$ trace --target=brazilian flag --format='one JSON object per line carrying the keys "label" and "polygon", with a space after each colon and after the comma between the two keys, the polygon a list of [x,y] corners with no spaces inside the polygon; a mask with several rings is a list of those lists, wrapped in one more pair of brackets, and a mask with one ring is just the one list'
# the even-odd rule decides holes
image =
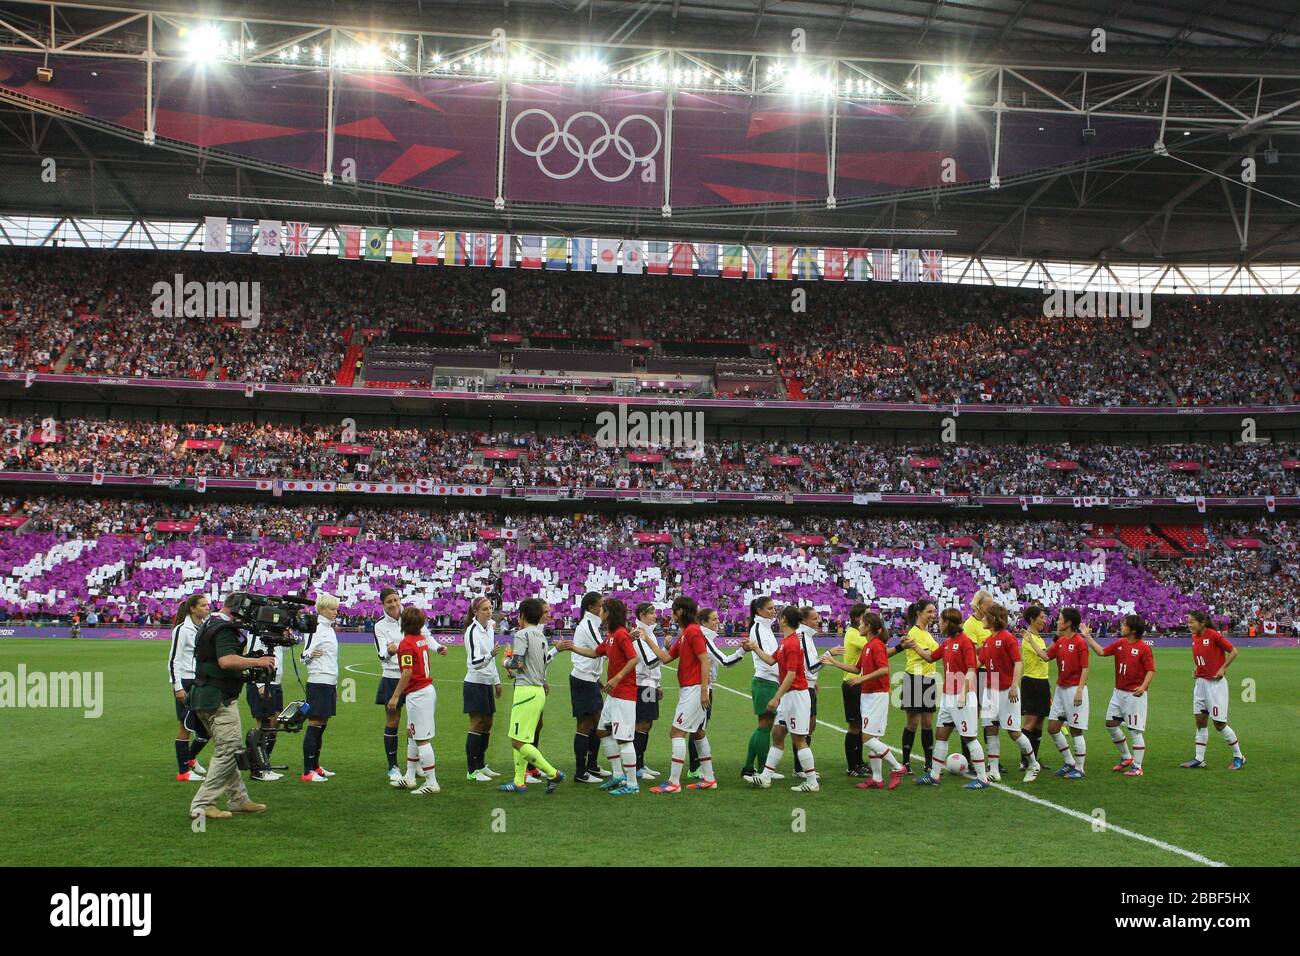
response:
{"label": "brazilian flag", "polygon": [[382,228],[367,227],[364,258],[368,260],[387,261],[387,230]]}

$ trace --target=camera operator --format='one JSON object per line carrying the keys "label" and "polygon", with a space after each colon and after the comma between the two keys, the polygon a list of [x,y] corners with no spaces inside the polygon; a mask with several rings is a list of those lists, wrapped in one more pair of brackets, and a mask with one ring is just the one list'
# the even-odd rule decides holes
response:
{"label": "camera operator", "polygon": [[304,770],[301,780],[305,782],[327,782],[335,773],[324,769],[319,761],[328,720],[336,712],[338,665],[338,641],[333,625],[338,616],[339,598],[323,592],[318,595],[315,606],[318,617],[318,626],[304,646],[302,660],[307,667],[308,675],[306,684],[309,725],[304,735],[303,748]]}
{"label": "camera operator", "polygon": [[[284,647],[278,645],[269,650],[255,634],[250,639],[249,653],[269,653],[274,657],[275,669],[271,681],[264,683],[250,682],[247,686],[246,696],[251,715],[263,732],[262,740],[265,754],[269,761],[276,742],[278,725],[276,718],[284,707],[282,683]],[[270,769],[251,772],[252,779],[260,781],[272,781],[281,779],[283,775]]]}
{"label": "camera operator", "polygon": [[[206,728],[214,747],[213,762],[190,807],[190,817],[204,816],[211,819],[228,818],[237,812],[253,813],[266,811],[265,805],[250,800],[235,757],[244,752],[244,742],[237,701],[240,689],[244,682],[242,672],[251,668],[271,668],[276,661],[272,656],[244,657],[245,636],[224,612],[217,611],[209,615],[195,638],[195,680],[189,700],[191,709]],[[228,794],[228,810],[220,810],[215,803],[223,793]]]}

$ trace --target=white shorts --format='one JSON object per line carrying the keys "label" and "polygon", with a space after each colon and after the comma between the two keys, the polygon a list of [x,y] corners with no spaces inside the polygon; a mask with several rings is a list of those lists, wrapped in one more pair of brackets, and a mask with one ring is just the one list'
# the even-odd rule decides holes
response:
{"label": "white shorts", "polygon": [[1213,721],[1226,722],[1228,718],[1228,683],[1226,679],[1213,680],[1197,677],[1195,681],[1193,697],[1193,714],[1207,714]]}
{"label": "white shorts", "polygon": [[976,737],[978,729],[978,718],[975,694],[965,694],[966,706],[957,706],[962,697],[954,694],[942,694],[938,714],[938,726],[954,726],[961,737]]}
{"label": "white shorts", "polygon": [[1013,702],[1009,700],[1009,689],[994,691],[986,687],[982,694],[980,709],[980,714],[983,725],[987,727],[996,725],[1000,730],[1021,731],[1021,695],[1017,694],[1017,700]]}
{"label": "white shorts", "polygon": [[[672,725],[674,729],[693,732],[704,728],[707,722],[707,716],[700,702],[700,688],[697,684],[679,688],[679,695]],[[634,729],[635,721],[635,710],[633,706],[632,723],[628,725]]]}
{"label": "white shorts", "polygon": [[860,702],[861,728],[864,734],[875,737],[883,737],[886,731],[886,727],[890,701],[890,694],[886,692],[862,694]]}
{"label": "white shorts", "polygon": [[1049,715],[1049,720],[1060,720],[1073,729],[1082,730],[1087,730],[1089,711],[1089,700],[1087,687],[1083,688],[1082,704],[1077,709],[1074,705],[1074,696],[1078,688],[1058,686],[1055,691]]}
{"label": "white shorts", "polygon": [[405,701],[408,725],[408,735],[417,740],[429,740],[435,736],[435,721],[436,693],[432,685],[406,695]]}
{"label": "white shorts", "polygon": [[805,736],[812,732],[811,719],[811,697],[807,689],[788,691],[779,702],[774,721],[786,727],[790,733]]}
{"label": "white shorts", "polygon": [[632,742],[635,734],[636,716],[636,701],[611,696],[605,698],[598,722],[598,729],[609,729],[614,740],[621,743]]}
{"label": "white shorts", "polygon": [[1131,730],[1144,731],[1147,717],[1147,696],[1135,697],[1132,692],[1116,689],[1113,693],[1107,708],[1106,721],[1119,720]]}

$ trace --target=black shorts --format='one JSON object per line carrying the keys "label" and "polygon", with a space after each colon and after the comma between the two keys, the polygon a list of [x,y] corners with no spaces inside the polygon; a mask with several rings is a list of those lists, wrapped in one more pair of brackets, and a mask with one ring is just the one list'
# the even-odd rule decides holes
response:
{"label": "black shorts", "polygon": [[464,681],[463,686],[463,714],[494,714],[496,709],[495,693],[493,685]]}
{"label": "black shorts", "polygon": [[572,708],[572,714],[575,718],[587,716],[598,717],[603,709],[603,698],[601,694],[600,685],[596,682],[583,680],[571,675],[569,679]]}
{"label": "black shorts", "polygon": [[[398,685],[401,678],[387,677],[381,677],[380,683],[377,690],[375,701],[376,704],[386,707]],[[403,694],[399,700],[399,708],[404,706],[407,694]]]}
{"label": "black shorts", "polygon": [[277,684],[265,685],[265,695],[259,693],[257,685],[249,683],[246,687],[246,697],[252,717],[256,719],[276,717],[283,709],[283,690],[281,685]]}
{"label": "black shorts", "polygon": [[337,685],[307,682],[306,687],[306,699],[309,709],[307,716],[310,719],[326,719],[336,714]]}
{"label": "black shorts", "polygon": [[901,686],[901,706],[904,711],[910,713],[934,713],[937,709],[937,680],[932,676],[904,674]]}
{"label": "black shorts", "polygon": [[842,691],[845,719],[849,724],[861,722],[861,700],[862,694],[860,688],[856,685],[843,684]]}
{"label": "black shorts", "polygon": [[639,685],[636,704],[636,722],[655,722],[659,717],[659,705],[657,688]]}
{"label": "black shorts", "polygon": [[189,711],[188,702],[192,693],[192,688],[194,683],[194,679],[186,679],[182,678],[182,688],[186,693],[186,701],[182,701],[174,696],[173,690],[173,702],[175,706],[175,710],[178,721],[184,721],[186,716]]}
{"label": "black shorts", "polygon": [[1043,720],[1050,716],[1051,703],[1050,684],[1047,678],[1029,678],[1022,678],[1021,687],[1022,714],[1036,716]]}

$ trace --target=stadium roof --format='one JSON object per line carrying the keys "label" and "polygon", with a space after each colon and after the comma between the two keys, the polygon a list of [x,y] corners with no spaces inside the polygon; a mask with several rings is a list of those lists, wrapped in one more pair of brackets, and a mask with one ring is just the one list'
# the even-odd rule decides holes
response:
{"label": "stadium roof", "polygon": [[[1040,102],[1068,106],[1111,84],[1126,115],[1166,118],[1167,156],[1144,150],[1121,159],[1055,168],[990,189],[924,190],[827,209],[791,204],[685,213],[666,220],[657,213],[574,208],[562,227],[535,208],[494,213],[490,203],[368,187],[329,187],[272,167],[200,150],[176,151],[0,96],[0,213],[187,219],[206,214],[365,222],[718,239],[724,236],[843,245],[928,245],[960,253],[1065,259],[1168,259],[1187,262],[1300,261],[1300,9],[1290,0],[1204,0],[1194,3],[1128,2],[1124,0],[663,0],[640,2],[609,0],[338,0],[328,3],[275,0],[187,5],[173,2],[0,0],[0,49],[28,49],[54,26],[60,42],[102,30],[125,10],[457,36],[487,38],[496,27],[533,42],[764,54],[788,51],[794,28],[806,30],[808,48],[820,57],[871,60],[905,71],[912,64],[954,64],[978,74],[988,94],[1004,79]],[[58,184],[42,185],[37,161],[50,156],[59,164]],[[1240,182],[1241,160],[1256,158],[1258,178],[1251,191]],[[932,230],[937,238],[904,240],[889,229]],[[1097,28],[1105,30],[1106,55],[1091,52]],[[239,197],[240,202],[201,200],[193,196]]]}

